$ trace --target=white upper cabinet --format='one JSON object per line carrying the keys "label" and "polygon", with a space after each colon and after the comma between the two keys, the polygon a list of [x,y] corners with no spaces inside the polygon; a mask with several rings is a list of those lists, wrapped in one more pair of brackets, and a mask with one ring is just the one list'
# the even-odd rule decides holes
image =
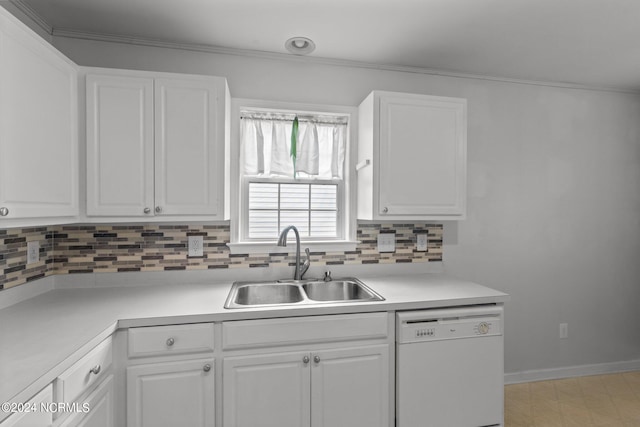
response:
{"label": "white upper cabinet", "polygon": [[451,220],[464,219],[466,212],[466,99],[374,91],[361,103],[359,112],[358,179],[358,218],[368,220]]}
{"label": "white upper cabinet", "polygon": [[224,120],[224,104],[220,105],[216,100],[225,98],[224,86],[220,84],[220,79],[207,80],[155,79],[155,196],[156,204],[164,214],[190,214],[215,215],[219,212],[224,200],[224,189],[223,182],[225,125]]}
{"label": "white upper cabinet", "polygon": [[189,76],[120,71],[113,74],[95,74],[90,70],[86,78],[87,98],[87,216],[136,217],[157,218],[164,220],[188,216],[193,219],[225,220],[224,192],[225,178],[225,145],[228,140],[227,105],[230,100],[225,78],[200,76]]}
{"label": "white upper cabinet", "polygon": [[49,44],[0,7],[0,225],[19,225],[14,220],[30,218],[45,218],[76,217],[78,213],[78,183],[77,66]]}
{"label": "white upper cabinet", "polygon": [[88,75],[86,79],[87,91],[87,215],[111,215],[142,216],[147,208],[150,214],[154,204],[154,172],[153,97],[153,79],[116,76]]}

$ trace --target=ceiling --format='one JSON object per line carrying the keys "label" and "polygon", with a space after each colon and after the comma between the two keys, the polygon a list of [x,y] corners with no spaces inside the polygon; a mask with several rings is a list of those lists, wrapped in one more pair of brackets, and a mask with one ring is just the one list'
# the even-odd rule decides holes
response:
{"label": "ceiling", "polygon": [[53,35],[81,37],[119,36],[136,38],[139,42],[150,41],[193,45],[210,50],[238,50],[247,54],[264,53],[287,54],[283,44],[290,36],[310,37],[318,47],[309,57],[361,63],[370,66],[418,68],[430,72],[479,75],[500,78],[573,84],[624,90],[640,90],[640,1],[636,0],[10,0],[13,5],[38,17]]}

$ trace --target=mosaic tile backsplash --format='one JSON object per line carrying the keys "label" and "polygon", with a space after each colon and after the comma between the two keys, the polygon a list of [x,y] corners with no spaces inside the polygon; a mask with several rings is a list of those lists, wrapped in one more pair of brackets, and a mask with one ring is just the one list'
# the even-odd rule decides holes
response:
{"label": "mosaic tile backsplash", "polygon": [[[282,253],[262,254],[231,254],[226,244],[230,241],[230,230],[228,225],[170,225],[141,224],[137,225],[66,225],[0,230],[0,289],[6,289],[53,274],[75,274],[79,273],[214,269],[227,268],[262,268],[273,266],[292,265],[296,256]],[[443,226],[438,224],[358,224],[357,237],[360,242],[355,251],[339,252],[311,252],[312,265],[395,263],[442,261],[442,248]],[[392,253],[377,253],[377,235],[382,232],[396,232],[396,251]],[[204,256],[200,257],[188,257],[187,244],[188,236],[203,235]],[[27,241],[40,241],[40,261],[27,266]],[[417,233],[428,233],[428,252],[420,252],[416,250]]]}

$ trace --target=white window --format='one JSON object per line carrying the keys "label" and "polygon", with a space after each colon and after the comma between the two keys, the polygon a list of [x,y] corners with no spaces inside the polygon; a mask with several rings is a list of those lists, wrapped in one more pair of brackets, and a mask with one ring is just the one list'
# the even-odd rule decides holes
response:
{"label": "white window", "polygon": [[[351,112],[313,112],[308,110],[294,111],[288,109],[246,108],[239,107],[237,111],[238,117],[238,194],[237,199],[238,215],[232,215],[232,252],[261,252],[260,248],[273,247],[282,229],[290,225],[296,226],[306,246],[339,243],[355,246],[354,237],[355,222],[348,217],[351,210],[348,167]],[[294,118],[298,126],[295,150],[292,149]],[[238,220],[234,227],[234,216]],[[336,250],[349,250],[345,247]]]}
{"label": "white window", "polygon": [[270,179],[266,180],[247,178],[248,184],[248,208],[247,235],[248,239],[263,239],[272,240],[278,237],[281,230],[290,224],[296,226],[301,237],[306,237],[318,239],[338,239],[342,235],[338,222],[338,192],[339,182],[314,183],[310,182],[298,182],[279,179]]}

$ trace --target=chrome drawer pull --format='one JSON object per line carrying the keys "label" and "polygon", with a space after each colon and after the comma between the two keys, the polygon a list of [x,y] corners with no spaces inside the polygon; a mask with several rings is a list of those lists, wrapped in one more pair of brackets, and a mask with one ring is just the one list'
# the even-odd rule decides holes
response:
{"label": "chrome drawer pull", "polygon": [[173,346],[175,342],[174,338],[168,338],[166,342],[166,345],[170,347],[171,346]]}
{"label": "chrome drawer pull", "polygon": [[91,368],[89,372],[93,374],[98,375],[100,373],[101,369],[101,365],[97,365],[92,368]]}
{"label": "chrome drawer pull", "polygon": [[209,364],[205,364],[203,367],[203,371],[205,372],[209,372],[211,369],[211,365]]}

